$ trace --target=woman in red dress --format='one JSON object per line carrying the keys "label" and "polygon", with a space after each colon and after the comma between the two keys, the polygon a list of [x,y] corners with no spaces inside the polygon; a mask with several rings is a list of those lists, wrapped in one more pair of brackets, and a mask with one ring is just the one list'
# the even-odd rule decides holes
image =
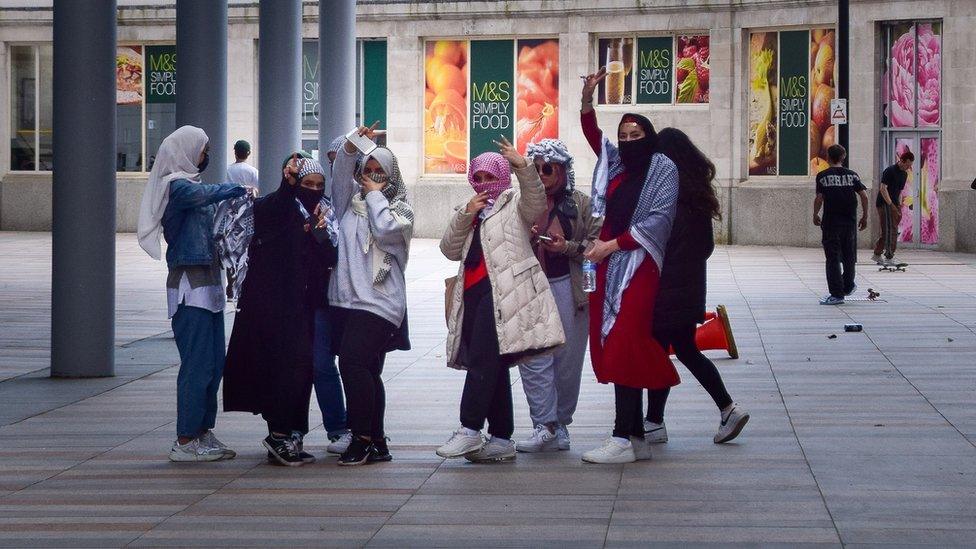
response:
{"label": "woman in red dress", "polygon": [[591,147],[599,157],[593,178],[592,197],[593,215],[603,215],[605,219],[600,236],[584,257],[598,264],[596,291],[590,294],[590,345],[593,367],[598,381],[615,385],[615,422],[612,436],[600,447],[585,453],[581,459],[593,463],[626,463],[651,457],[643,426],[642,389],[663,389],[678,385],[679,378],[667,352],[652,336],[655,303],[661,267],[675,213],[678,193],[678,173],[672,161],[657,151],[657,137],[652,124],[646,117],[626,113],[619,123],[616,146],[604,137],[598,126],[592,103],[593,91],[606,75],[605,68],[588,77],[583,87],[581,116],[582,129]]}

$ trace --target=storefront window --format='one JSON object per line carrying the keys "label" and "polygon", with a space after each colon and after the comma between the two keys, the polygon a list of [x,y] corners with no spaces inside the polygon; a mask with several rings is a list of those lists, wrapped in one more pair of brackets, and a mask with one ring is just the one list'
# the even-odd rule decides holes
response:
{"label": "storefront window", "polygon": [[599,66],[607,68],[607,77],[598,89],[598,105],[663,104],[705,104],[709,103],[710,59],[710,43],[708,34],[642,37],[629,36],[602,38],[597,41]]}
{"label": "storefront window", "polygon": [[[359,39],[357,43],[356,56],[356,99],[355,124],[371,124],[376,121],[380,122],[376,129],[386,129],[387,57],[387,42],[383,40]],[[302,111],[303,149],[311,152],[314,156],[318,156],[319,98],[320,66],[318,56],[318,40],[304,40],[302,51]],[[386,137],[380,137],[377,142],[384,145]]]}
{"label": "storefront window", "polygon": [[39,62],[38,109],[38,170],[53,170],[53,45],[40,45],[38,49]]}
{"label": "storefront window", "polygon": [[51,113],[52,109],[51,90],[52,85],[51,46],[24,45],[10,47],[11,147],[11,169],[29,171],[40,169],[50,169],[51,159]]}
{"label": "storefront window", "polygon": [[939,239],[939,206],[938,192],[941,176],[941,153],[942,23],[938,21],[908,21],[883,25],[884,49],[882,60],[882,148],[881,168],[892,165],[903,152],[912,152],[916,158],[901,196],[902,217],[899,226],[899,238],[901,242],[935,246]]}
{"label": "storefront window", "polygon": [[548,138],[558,138],[558,115],[559,49],[558,40],[545,38],[521,40],[506,39],[490,40],[439,40],[427,42],[425,48],[424,171],[428,174],[465,174],[470,159],[486,151],[497,150],[493,142],[503,135],[522,153],[528,144]]}
{"label": "storefront window", "polygon": [[836,127],[831,124],[830,103],[836,96],[835,32],[831,29],[821,28],[808,30],[773,32],[757,32],[750,35],[749,60],[749,175],[754,176],[771,175],[794,176],[813,175],[828,167],[826,151],[836,140]]}
{"label": "storefront window", "polygon": [[155,160],[155,155],[163,139],[176,129],[176,45],[145,46],[145,134],[148,159],[146,170],[151,170]]}

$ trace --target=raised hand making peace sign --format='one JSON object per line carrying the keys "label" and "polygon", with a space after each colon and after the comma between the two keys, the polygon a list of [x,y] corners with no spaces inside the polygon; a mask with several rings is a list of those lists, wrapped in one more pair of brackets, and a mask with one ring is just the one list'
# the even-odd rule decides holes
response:
{"label": "raised hand making peace sign", "polygon": [[518,152],[514,146],[509,142],[505,136],[500,136],[501,141],[493,140],[493,143],[499,147],[499,152],[510,164],[513,168],[520,169],[526,167],[528,164],[527,160],[521,155]]}

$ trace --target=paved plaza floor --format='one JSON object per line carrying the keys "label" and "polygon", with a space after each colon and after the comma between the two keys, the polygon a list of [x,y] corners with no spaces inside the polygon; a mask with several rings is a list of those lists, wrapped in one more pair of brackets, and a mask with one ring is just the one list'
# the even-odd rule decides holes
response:
{"label": "paved plaza floor", "polygon": [[[899,254],[912,265],[903,273],[878,272],[862,249],[857,283],[864,298],[869,287],[882,293],[879,301],[858,300],[836,308],[816,304],[825,289],[821,250],[771,247],[719,247],[709,262],[709,303],[728,306],[741,356],[737,361],[712,353],[733,397],[753,414],[745,432],[730,445],[712,444],[718,412],[692,376],[679,365],[683,383],[673,391],[666,415],[671,442],[656,447],[653,461],[609,466],[582,464],[579,455],[607,437],[612,417],[612,388],[597,384],[587,363],[571,452],[519,456],[515,463],[480,466],[437,458],[433,451],[456,426],[463,375],[444,366],[443,281],[456,267],[442,258],[434,240],[415,241],[407,274],[413,351],[390,354],[385,373],[388,400],[387,425],[394,462],[367,467],[342,468],[323,453],[326,440],[315,404],[307,444],[321,459],[300,469],[269,466],[259,442],[266,429],[258,417],[237,413],[219,415],[216,433],[240,453],[236,460],[207,464],[172,464],[165,459],[175,431],[175,386],[178,358],[166,315],[163,265],[142,254],[131,234],[118,237],[116,378],[70,380],[48,379],[50,306],[50,234],[0,232],[0,546],[395,546],[495,546],[800,545],[973,546],[976,530],[976,256],[911,250]],[[517,437],[530,431],[524,395],[515,375]],[[862,323],[862,333],[844,333],[848,322]]]}

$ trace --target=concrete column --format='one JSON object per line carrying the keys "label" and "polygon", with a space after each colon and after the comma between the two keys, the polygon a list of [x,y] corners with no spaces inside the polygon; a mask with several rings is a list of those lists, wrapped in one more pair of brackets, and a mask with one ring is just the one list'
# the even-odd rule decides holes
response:
{"label": "concrete column", "polygon": [[90,4],[68,0],[55,0],[53,16],[53,149],[56,155],[53,178],[51,376],[56,377],[97,377],[114,375],[116,180],[115,162],[116,140],[116,99],[115,78],[117,1],[111,0]]}
{"label": "concrete column", "polygon": [[176,117],[176,126],[191,125],[202,128],[210,138],[210,160],[208,168],[201,174],[205,183],[223,183],[226,175],[228,146],[226,142],[227,124],[227,27],[228,5],[226,0],[177,0],[176,31],[176,42],[178,66],[178,83]]}
{"label": "concrete column", "polygon": [[258,132],[260,187],[262,196],[277,189],[281,179],[281,163],[284,157],[301,148],[301,57],[302,5],[301,0],[264,0],[259,5],[259,119]]}
{"label": "concrete column", "polygon": [[356,0],[319,0],[319,48],[320,76],[319,99],[320,110],[319,135],[319,150],[325,152],[332,140],[337,136],[347,132],[355,125],[356,99],[356,6]]}

